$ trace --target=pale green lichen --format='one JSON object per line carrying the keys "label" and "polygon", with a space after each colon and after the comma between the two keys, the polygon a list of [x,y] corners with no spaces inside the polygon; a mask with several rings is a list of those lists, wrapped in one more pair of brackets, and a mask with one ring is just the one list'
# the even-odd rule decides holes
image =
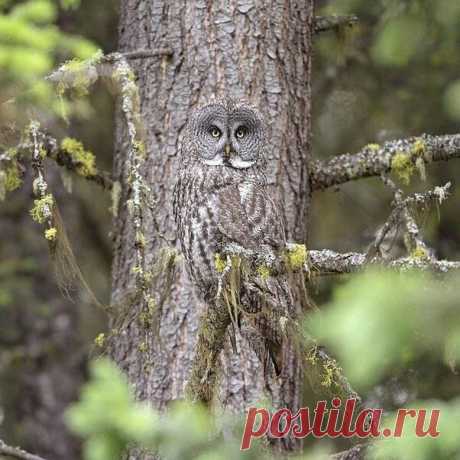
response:
{"label": "pale green lichen", "polygon": [[46,229],[44,234],[46,239],[50,241],[55,241],[57,236],[57,230],[55,227],[51,227],[53,228]]}
{"label": "pale green lichen", "polygon": [[146,295],[145,298],[147,308],[140,312],[139,317],[139,321],[142,327],[146,329],[151,328],[154,323],[156,308],[156,302],[153,296],[149,295]]}
{"label": "pale green lichen", "polygon": [[379,144],[371,143],[366,146],[367,149],[371,151],[376,152],[381,148]]}
{"label": "pale green lichen", "polygon": [[391,161],[391,169],[396,175],[404,184],[408,185],[413,174],[415,169],[414,165],[410,156],[402,151],[398,151],[393,157]]}
{"label": "pale green lichen", "polygon": [[147,343],[143,341],[139,345],[139,351],[142,353],[146,353],[148,351],[148,347]]}
{"label": "pale green lichen", "polygon": [[420,246],[418,246],[411,252],[410,256],[411,258],[416,259],[423,260],[428,258],[429,257],[428,253],[426,249]]}
{"label": "pale green lichen", "polygon": [[425,170],[426,152],[426,143],[421,139],[417,139],[413,144],[409,152],[401,151],[396,152],[391,161],[391,169],[396,175],[405,185],[409,185],[412,177],[415,171],[418,171],[422,180],[425,180],[426,176]]}
{"label": "pale green lichen", "polygon": [[121,183],[118,181],[114,181],[112,187],[111,196],[112,204],[110,210],[113,216],[116,217],[118,216],[119,205],[121,196]]}
{"label": "pale green lichen", "polygon": [[20,176],[20,171],[17,163],[18,162],[14,161],[4,169],[5,174],[4,179],[4,187],[7,192],[13,191],[21,186],[23,181]]}
{"label": "pale green lichen", "polygon": [[72,138],[64,138],[61,143],[61,148],[69,154],[76,163],[75,169],[76,173],[84,177],[96,175],[97,173],[97,169],[95,163],[95,156],[91,152],[84,149],[82,143]]}
{"label": "pale green lichen", "polygon": [[223,259],[219,253],[215,253],[214,257],[214,261],[215,267],[218,273],[223,273],[227,265],[225,260]]}
{"label": "pale green lichen", "polygon": [[334,384],[336,383],[337,376],[340,375],[340,371],[341,371],[340,367],[338,367],[336,362],[334,360],[330,359],[323,365],[324,372],[323,381],[322,379],[321,385],[327,388],[329,388]]}
{"label": "pale green lichen", "polygon": [[426,179],[425,157],[426,155],[426,145],[423,140],[419,138],[415,142],[411,150],[411,155],[415,160],[415,166],[419,173],[422,180],[425,181]]}
{"label": "pale green lichen", "polygon": [[256,271],[260,278],[265,281],[266,280],[270,277],[271,273],[270,268],[266,265],[261,265],[257,267]]}
{"label": "pale green lichen", "polygon": [[141,157],[145,157],[146,153],[146,150],[144,142],[139,140],[135,140],[133,144],[134,148],[138,151],[141,156]]}
{"label": "pale green lichen", "polygon": [[106,337],[104,333],[99,333],[94,340],[95,345],[102,348],[104,346],[106,339]]}
{"label": "pale green lichen", "polygon": [[103,56],[102,50],[98,50],[91,58],[83,61],[78,59],[74,59],[66,62],[53,74],[57,80],[56,91],[61,98],[67,90],[71,89],[77,97],[86,96],[89,92],[90,86],[97,80],[98,76],[96,65],[100,61]]}
{"label": "pale green lichen", "polygon": [[45,222],[48,218],[52,217],[50,213],[53,206],[54,202],[53,196],[51,194],[47,194],[39,199],[35,199],[33,208],[30,211],[33,220],[41,224]]}
{"label": "pale green lichen", "polygon": [[420,138],[415,141],[413,146],[411,150],[411,155],[417,157],[422,157],[425,155],[426,151],[426,146],[425,142],[421,139]]}
{"label": "pale green lichen", "polygon": [[132,268],[132,273],[136,275],[143,275],[143,270],[141,266],[137,265]]}
{"label": "pale green lichen", "polygon": [[137,231],[135,241],[136,245],[137,245],[142,248],[144,248],[146,244],[146,240],[144,235],[141,231]]}
{"label": "pale green lichen", "polygon": [[291,244],[287,249],[285,253],[285,260],[287,265],[291,270],[296,271],[301,270],[306,264],[308,259],[308,255],[306,246],[302,244]]}

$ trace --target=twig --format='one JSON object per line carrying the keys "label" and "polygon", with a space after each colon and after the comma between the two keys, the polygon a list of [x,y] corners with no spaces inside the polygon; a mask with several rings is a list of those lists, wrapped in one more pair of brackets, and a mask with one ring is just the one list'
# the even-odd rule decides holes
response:
{"label": "twig", "polygon": [[314,19],[314,26],[313,30],[315,34],[327,31],[336,30],[345,27],[351,27],[356,24],[359,20],[358,16],[352,15],[347,15],[341,16],[334,15],[330,16],[316,16]]}
{"label": "twig", "polygon": [[148,50],[150,49],[144,49],[132,51],[121,53],[114,53],[106,55],[104,59],[108,61],[116,60],[118,55],[120,54],[126,59],[132,60],[137,59],[143,59],[161,56],[167,56],[169,57],[173,55],[173,50],[167,47],[155,49]]}
{"label": "twig", "polygon": [[378,176],[397,169],[398,164],[395,159],[404,159],[402,155],[406,156],[408,163],[407,167],[414,166],[419,158],[425,165],[434,162],[460,158],[460,134],[438,136],[424,135],[403,140],[396,140],[385,143],[381,146],[377,145],[368,145],[356,154],[346,154],[335,157],[328,161],[312,161],[310,176],[312,190],[320,190],[339,185],[352,181],[368,177]]}
{"label": "twig", "polygon": [[21,460],[46,460],[42,457],[29,453],[22,449],[18,447],[14,447],[7,445],[4,441],[0,440],[0,455],[3,455],[15,458]]}
{"label": "twig", "polygon": [[381,246],[385,238],[389,232],[403,224],[405,225],[407,238],[406,245],[410,254],[417,249],[421,250],[427,256],[431,256],[432,253],[420,237],[420,231],[410,210],[411,207],[426,207],[432,204],[440,205],[449,196],[450,182],[442,186],[438,186],[431,190],[421,193],[415,193],[404,198],[402,190],[397,187],[389,177],[382,175],[383,183],[393,190],[394,196],[393,209],[389,217],[385,223],[377,233],[375,240],[368,250],[367,255],[368,262],[375,257],[382,257]]}

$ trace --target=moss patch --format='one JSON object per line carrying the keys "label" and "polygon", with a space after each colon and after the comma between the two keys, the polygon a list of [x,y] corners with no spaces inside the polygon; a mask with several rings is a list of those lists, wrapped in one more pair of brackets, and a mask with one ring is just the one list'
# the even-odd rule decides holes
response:
{"label": "moss patch", "polygon": [[216,253],[214,256],[214,261],[215,267],[218,273],[223,273],[226,267],[226,261],[221,257],[220,253]]}
{"label": "moss patch", "polygon": [[270,277],[271,273],[270,269],[268,266],[264,265],[259,265],[256,270],[258,275],[259,275],[262,280],[266,280]]}
{"label": "moss patch", "polygon": [[426,259],[428,258],[428,254],[426,250],[422,247],[421,246],[417,246],[411,253],[410,256],[415,259]]}
{"label": "moss patch", "polygon": [[295,271],[301,270],[307,262],[307,255],[308,257],[306,246],[301,244],[292,244],[287,250],[285,254],[285,258],[287,266],[292,270]]}
{"label": "moss patch", "polygon": [[95,345],[102,348],[104,346],[106,339],[106,337],[104,333],[99,333],[94,340]]}
{"label": "moss patch", "polygon": [[391,161],[391,169],[396,175],[404,184],[409,185],[412,176],[415,170],[415,168],[411,158],[409,155],[401,151],[396,153],[393,157]]}

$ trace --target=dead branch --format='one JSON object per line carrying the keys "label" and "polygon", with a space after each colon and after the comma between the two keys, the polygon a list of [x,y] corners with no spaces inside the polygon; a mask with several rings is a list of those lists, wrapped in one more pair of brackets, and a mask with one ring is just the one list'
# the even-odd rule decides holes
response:
{"label": "dead branch", "polygon": [[345,15],[343,16],[334,15],[330,16],[316,16],[314,19],[314,25],[313,30],[315,34],[328,31],[335,30],[346,27],[351,27],[356,24],[359,20],[357,16],[353,15]]}
{"label": "dead branch", "polygon": [[22,449],[18,447],[14,447],[7,445],[4,441],[0,440],[0,456],[8,456],[16,459],[23,460],[46,460],[42,457],[29,453]]}
{"label": "dead branch", "polygon": [[312,161],[310,175],[312,191],[321,190],[356,180],[368,177],[379,176],[385,173],[394,172],[405,177],[409,176],[424,164],[429,164],[433,162],[444,161],[460,157],[460,134],[437,136],[425,135],[408,139],[385,142],[382,146],[375,144],[368,145],[356,154],[346,154],[335,157],[327,161]]}

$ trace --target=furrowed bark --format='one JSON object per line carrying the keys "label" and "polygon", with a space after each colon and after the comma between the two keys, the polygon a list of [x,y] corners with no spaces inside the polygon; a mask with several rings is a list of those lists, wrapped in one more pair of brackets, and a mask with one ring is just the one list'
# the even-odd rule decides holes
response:
{"label": "furrowed bark", "polygon": [[[172,56],[155,56],[130,61],[138,77],[147,160],[142,173],[154,196],[156,205],[151,213],[144,216],[146,267],[154,267],[163,246],[176,242],[175,227],[171,213],[172,193],[178,169],[177,153],[178,139],[191,110],[196,104],[210,101],[213,95],[248,99],[260,107],[267,117],[271,128],[271,150],[269,160],[269,181],[283,198],[289,236],[292,241],[305,242],[310,201],[308,165],[310,146],[310,66],[313,1],[256,0],[219,2],[149,0],[144,2],[122,0],[120,14],[120,51],[127,54],[134,50],[166,47],[174,51]],[[113,266],[113,305],[124,305],[112,320],[113,332],[110,344],[110,353],[132,382],[138,398],[147,400],[161,410],[171,400],[183,397],[196,349],[197,331],[203,307],[197,300],[186,274],[181,270],[176,270],[170,292],[165,292],[166,273],[161,273],[148,288],[150,295],[157,300],[154,312],[148,311],[141,301],[126,301],[135,288],[132,271],[134,263],[134,237],[127,208],[121,209],[115,221],[115,258]],[[237,334],[238,354],[233,353],[227,337],[224,351],[220,357],[222,365],[217,394],[220,402],[230,410],[242,414],[247,406],[263,397],[266,390],[276,405],[299,406],[301,375],[300,364],[294,353],[290,354],[281,386],[275,381],[264,381],[262,367],[246,342]],[[116,138],[115,177],[122,185],[121,203],[125,203],[129,195],[126,161],[127,135],[120,113]],[[144,319],[153,314],[155,325]]]}

